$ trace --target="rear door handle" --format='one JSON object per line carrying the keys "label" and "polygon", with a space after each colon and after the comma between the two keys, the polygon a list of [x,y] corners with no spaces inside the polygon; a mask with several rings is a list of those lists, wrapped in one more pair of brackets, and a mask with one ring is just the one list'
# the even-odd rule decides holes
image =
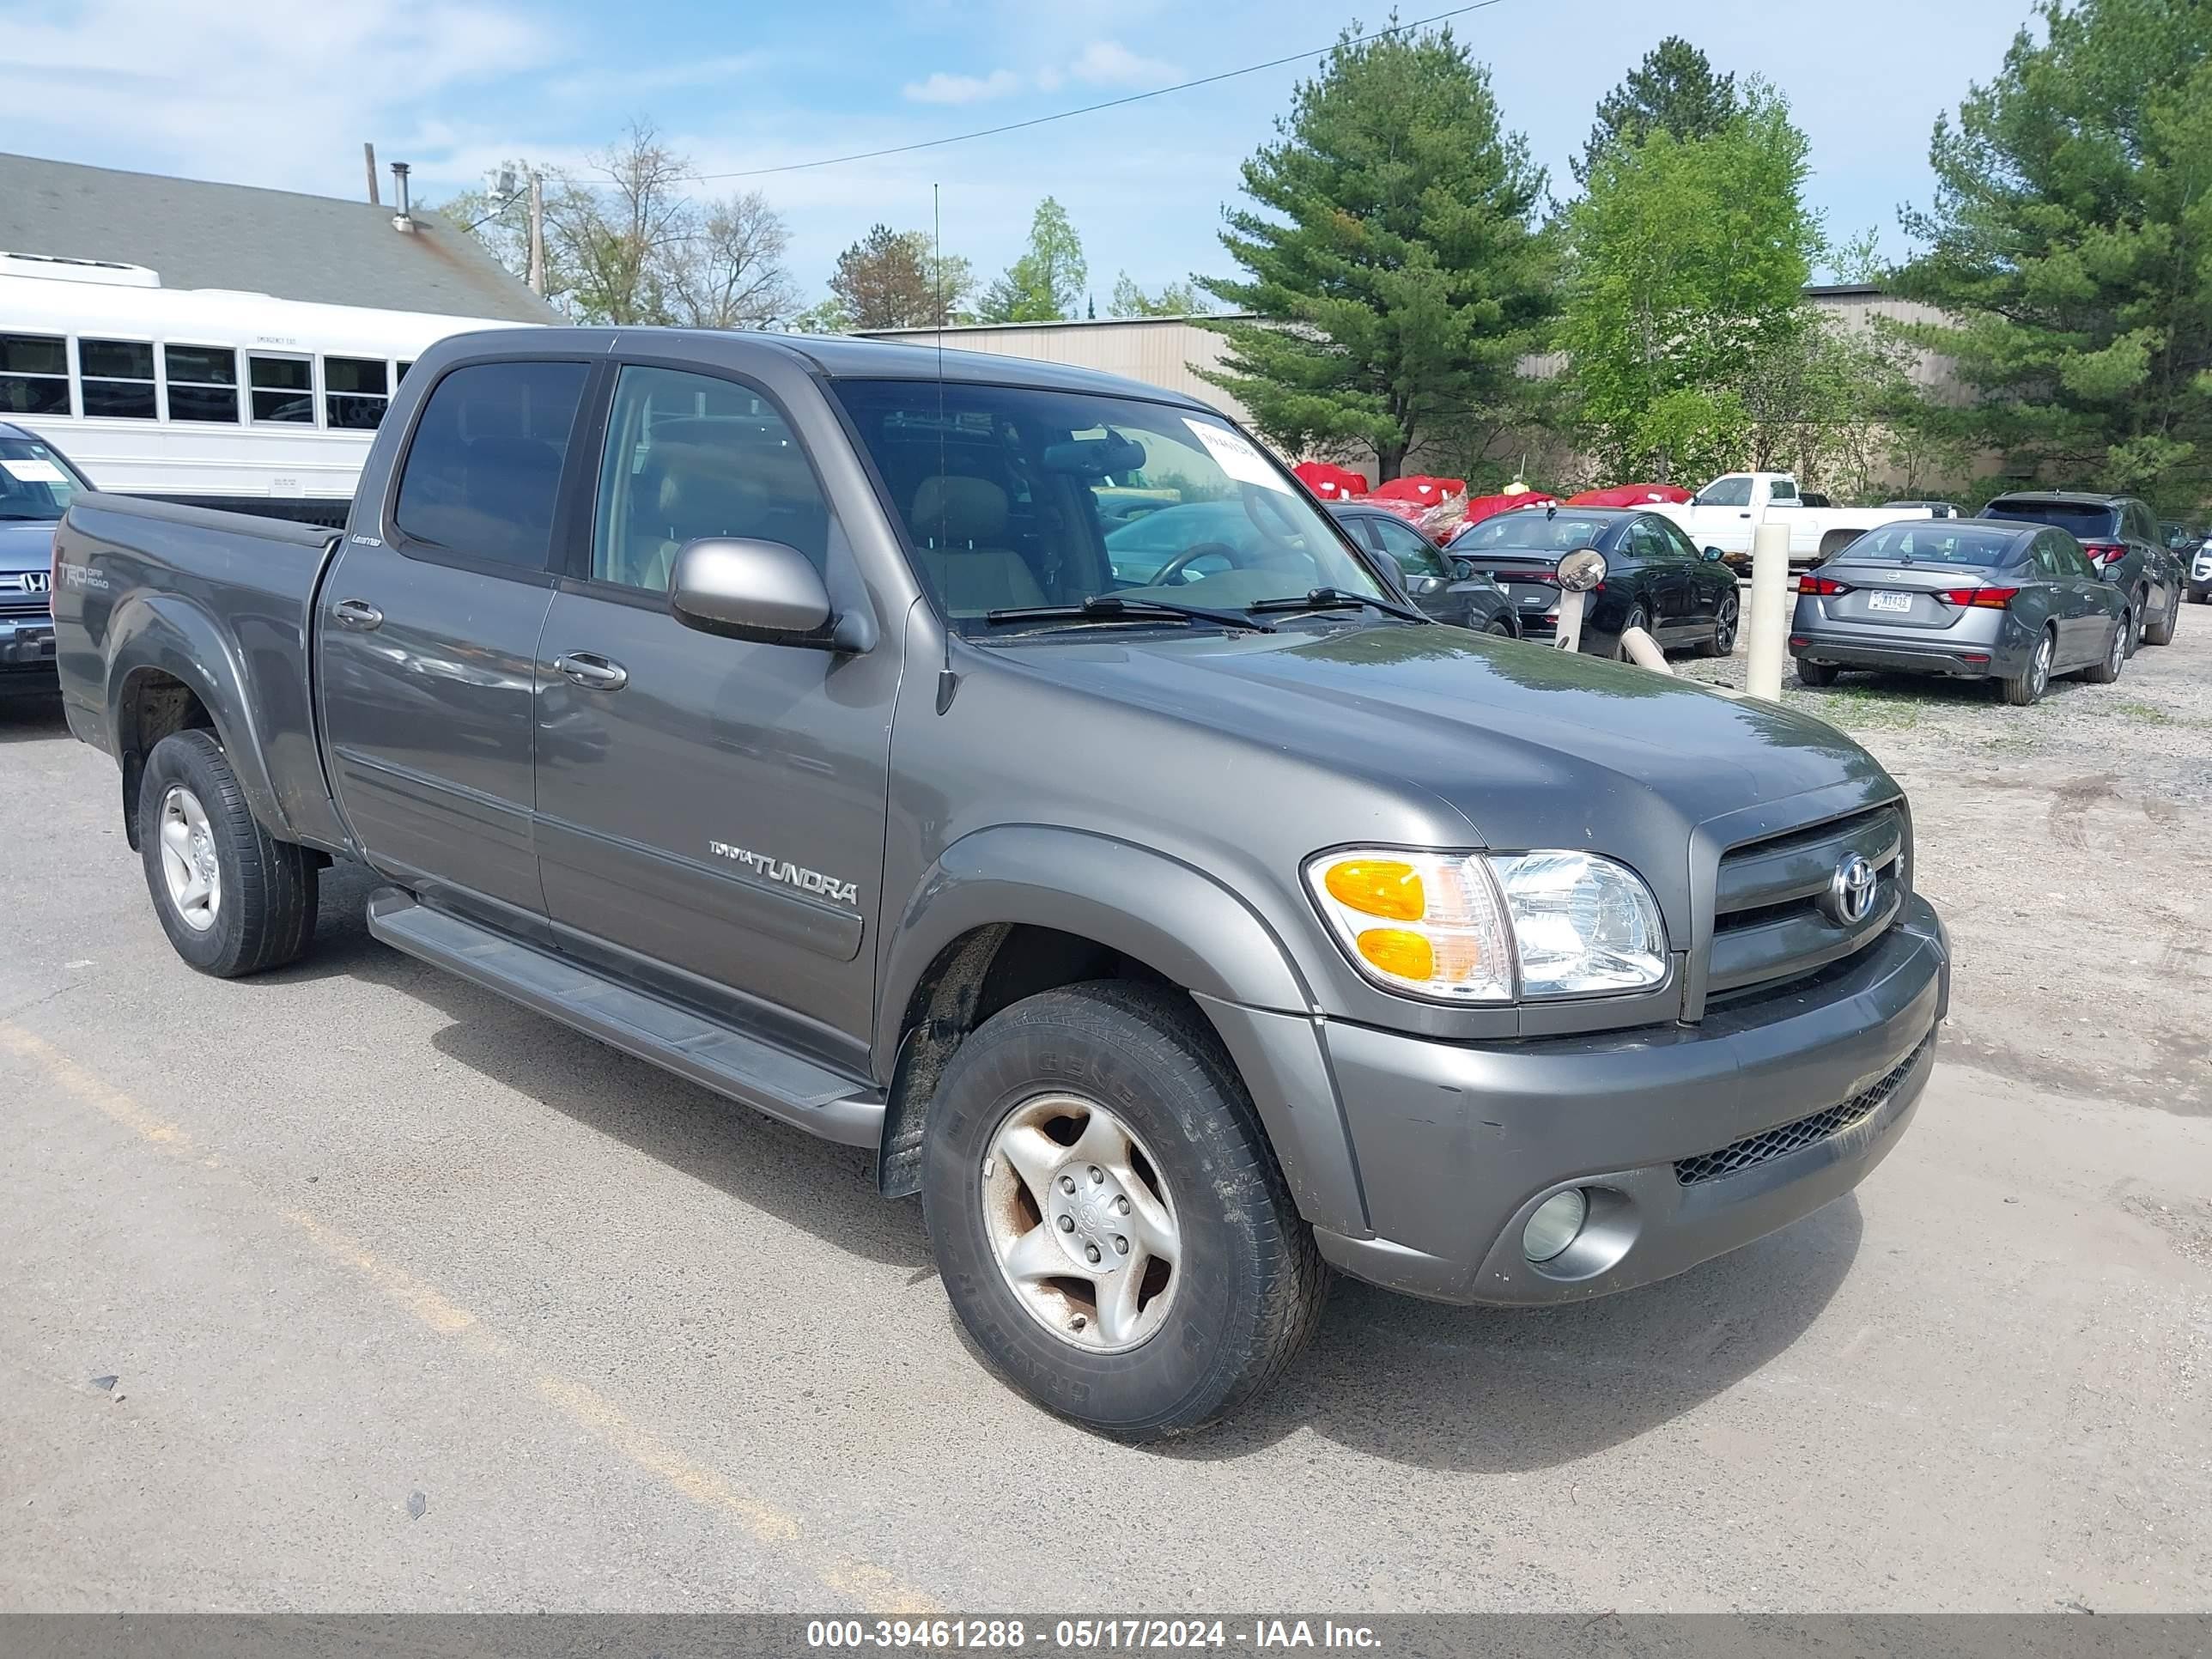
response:
{"label": "rear door handle", "polygon": [[385,620],[381,611],[365,601],[356,599],[345,599],[337,602],[333,608],[333,615],[341,626],[358,631],[374,630]]}
{"label": "rear door handle", "polygon": [[555,666],[574,684],[588,690],[609,691],[621,690],[627,683],[627,671],[619,665],[595,653],[577,652],[562,654],[556,659]]}

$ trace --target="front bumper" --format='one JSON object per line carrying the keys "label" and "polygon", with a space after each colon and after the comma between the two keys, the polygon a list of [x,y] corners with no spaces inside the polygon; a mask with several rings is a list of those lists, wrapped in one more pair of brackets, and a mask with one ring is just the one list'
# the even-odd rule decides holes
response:
{"label": "front bumper", "polygon": [[43,615],[27,617],[0,617],[0,671],[45,670],[51,677],[56,660],[55,629],[51,616]]}
{"label": "front bumper", "polygon": [[[1936,1033],[1948,1007],[1948,941],[1933,909],[1915,895],[1882,939],[1841,969],[1763,999],[1717,1006],[1698,1025],[1501,1044],[1454,1044],[1331,1021],[1322,1027],[1375,1234],[1359,1238],[1316,1228],[1322,1253],[1340,1269],[1390,1288],[1451,1302],[1535,1305],[1586,1298],[1662,1279],[1773,1231],[1853,1188],[1898,1142],[1932,1071]],[[1541,1265],[1527,1261],[1521,1240],[1529,1217],[1551,1195],[1574,1186],[1592,1189],[1589,1222],[1561,1256]]]}

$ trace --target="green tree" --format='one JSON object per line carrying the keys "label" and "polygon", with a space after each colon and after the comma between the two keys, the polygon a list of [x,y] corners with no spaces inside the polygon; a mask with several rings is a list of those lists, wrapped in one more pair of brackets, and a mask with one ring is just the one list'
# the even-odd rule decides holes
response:
{"label": "green tree", "polygon": [[1925,434],[2001,452],[2009,478],[2145,493],[2179,513],[2199,507],[2212,487],[2212,7],[2161,0],[2048,0],[2038,9],[2046,38],[2017,33],[1994,81],[1972,87],[1954,118],[1938,118],[1929,154],[1937,184],[1932,206],[1904,214],[1905,230],[1925,249],[1898,273],[1898,291],[1942,311],[1949,320],[1908,328],[1907,337],[1951,359],[1970,397],[1960,405],[1924,404],[1917,414]]}
{"label": "green tree", "polygon": [[1198,315],[1210,308],[1193,280],[1167,283],[1156,293],[1148,293],[1125,271],[1119,273],[1109,298],[1109,315],[1115,318],[1176,317]]}
{"label": "green tree", "polygon": [[1744,108],[1733,75],[1716,75],[1705,53],[1681,38],[1671,35],[1662,40],[1597,106],[1596,119],[1581,156],[1570,163],[1577,182],[1586,185],[1601,155],[1616,145],[1637,146],[1655,131],[1666,131],[1682,142],[1710,137],[1722,131]]}
{"label": "green tree", "polygon": [[1449,438],[1529,395],[1516,367],[1539,342],[1553,303],[1549,249],[1532,222],[1547,184],[1521,136],[1503,132],[1488,75],[1446,29],[1417,35],[1399,32],[1362,42],[1346,29],[1315,78],[1301,82],[1272,143],[1243,164],[1242,185],[1253,206],[1226,209],[1223,244],[1245,275],[1200,280],[1206,292],[1249,317],[1209,323],[1229,342],[1224,366],[1206,377],[1240,400],[1270,441],[1288,450],[1373,455],[1382,479],[1396,477],[1416,443]]}
{"label": "green tree", "polygon": [[1035,210],[1027,250],[987,289],[976,309],[979,319],[987,322],[1053,321],[1074,317],[1087,281],[1087,267],[1081,242],[1064,208],[1049,196]]}
{"label": "green tree", "polygon": [[1808,322],[1801,294],[1823,246],[1819,221],[1802,202],[1807,146],[1778,94],[1754,82],[1742,112],[1716,134],[1684,142],[1662,129],[1634,144],[1613,144],[1597,155],[1584,196],[1568,210],[1570,254],[1559,338],[1586,440],[1616,476],[1689,480],[1739,465],[1755,420],[1743,394],[1747,364],[1791,348]]}

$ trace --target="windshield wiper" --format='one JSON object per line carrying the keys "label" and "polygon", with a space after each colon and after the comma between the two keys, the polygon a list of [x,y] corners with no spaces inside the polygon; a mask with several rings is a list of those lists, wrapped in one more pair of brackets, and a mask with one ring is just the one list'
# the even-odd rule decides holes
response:
{"label": "windshield wiper", "polygon": [[1415,622],[1431,621],[1426,614],[1412,606],[1379,597],[1356,593],[1333,587],[1316,587],[1304,595],[1259,600],[1247,608],[1253,612],[1310,611],[1362,606],[1371,607],[1385,614]]}
{"label": "windshield wiper", "polygon": [[996,609],[986,612],[985,621],[992,626],[1026,621],[1105,621],[1169,619],[1209,622],[1228,628],[1263,632],[1276,632],[1273,625],[1258,621],[1241,611],[1212,609],[1153,599],[1132,599],[1113,595],[1092,595],[1078,604]]}

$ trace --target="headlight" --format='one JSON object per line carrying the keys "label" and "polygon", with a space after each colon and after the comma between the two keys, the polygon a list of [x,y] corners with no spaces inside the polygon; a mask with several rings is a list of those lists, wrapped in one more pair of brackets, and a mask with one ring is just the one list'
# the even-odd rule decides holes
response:
{"label": "headlight", "polygon": [[1663,923],[1648,888],[1634,872],[1617,862],[1581,851],[1546,851],[1494,855],[1376,849],[1341,850],[1310,860],[1304,873],[1317,905],[1344,948],[1365,976],[1389,989],[1455,1002],[1494,1004],[1650,988],[1667,977],[1667,948]]}

